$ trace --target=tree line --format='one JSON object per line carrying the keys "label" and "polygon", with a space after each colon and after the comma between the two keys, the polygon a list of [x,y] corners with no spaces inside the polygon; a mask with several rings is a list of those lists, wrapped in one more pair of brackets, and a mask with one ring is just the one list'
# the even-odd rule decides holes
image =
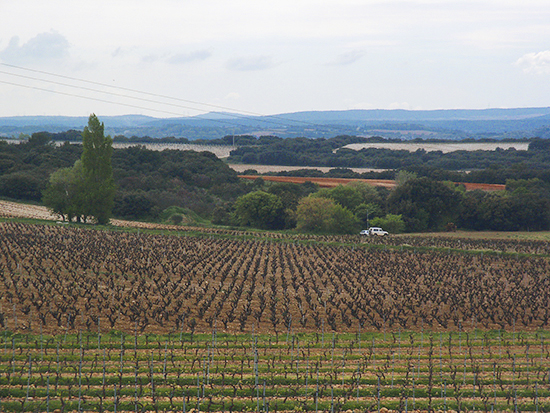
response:
{"label": "tree line", "polygon": [[248,226],[265,229],[295,229],[306,232],[331,233],[355,233],[370,226],[380,226],[392,233],[454,230],[458,228],[478,230],[514,231],[523,230],[550,230],[550,185],[538,179],[521,180],[507,180],[506,191],[488,192],[478,190],[466,192],[464,185],[438,181],[425,177],[419,177],[413,173],[402,171],[397,176],[397,187],[391,190],[373,187],[361,182],[330,188],[317,189],[311,184],[268,183],[258,179],[258,189],[238,198],[235,203],[221,206],[214,210],[213,221],[218,224]]}

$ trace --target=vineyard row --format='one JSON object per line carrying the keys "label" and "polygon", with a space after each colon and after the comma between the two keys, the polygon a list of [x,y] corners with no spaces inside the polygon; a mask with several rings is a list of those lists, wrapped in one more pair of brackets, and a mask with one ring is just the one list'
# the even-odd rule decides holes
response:
{"label": "vineyard row", "polygon": [[347,334],[231,335],[214,332],[209,335],[126,335],[122,333],[85,333],[55,336],[14,334],[4,331],[0,344],[0,391],[2,411],[49,411],[55,409],[83,411],[156,411],[160,410],[245,411],[304,411],[387,410],[528,411],[550,411],[550,335],[546,332],[533,333],[497,332],[414,333],[408,332]]}

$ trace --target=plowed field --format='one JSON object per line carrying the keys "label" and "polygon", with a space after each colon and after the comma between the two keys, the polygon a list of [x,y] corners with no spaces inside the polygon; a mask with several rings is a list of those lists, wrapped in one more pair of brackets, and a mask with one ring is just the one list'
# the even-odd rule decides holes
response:
{"label": "plowed field", "polygon": [[[267,181],[292,183],[301,184],[307,182],[317,183],[321,187],[335,187],[339,185],[344,185],[353,182],[365,182],[374,186],[392,188],[396,186],[395,180],[354,179],[344,178],[301,177],[275,176],[246,175],[239,175],[240,178],[247,179],[254,179],[261,178]],[[467,190],[473,190],[478,189],[486,191],[500,191],[505,190],[505,185],[499,184],[462,183],[458,183],[465,186]]]}

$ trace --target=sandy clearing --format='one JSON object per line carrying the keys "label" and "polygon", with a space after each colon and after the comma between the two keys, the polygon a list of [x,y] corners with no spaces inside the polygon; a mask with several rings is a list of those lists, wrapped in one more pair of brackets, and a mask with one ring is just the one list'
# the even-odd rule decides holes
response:
{"label": "sandy clearing", "polygon": [[[261,174],[272,172],[278,173],[279,172],[283,172],[301,170],[307,169],[308,170],[318,170],[324,173],[326,173],[334,169],[342,169],[334,167],[300,166],[293,166],[271,165],[243,164],[228,164],[229,167],[239,173],[242,173],[247,170],[255,170]],[[385,171],[385,169],[361,168],[344,168],[349,169],[357,173],[372,172],[378,172]]]}
{"label": "sandy clearing", "polygon": [[[237,149],[237,146],[227,145],[215,145],[193,144],[152,142],[153,143],[143,143],[133,142],[131,143],[113,142],[113,148],[122,149],[137,146],[144,146],[145,148],[150,150],[161,151],[166,149],[171,150],[192,150],[197,152],[201,152],[205,151],[213,153],[219,158],[225,158],[229,157],[231,151]],[[18,144],[22,142],[21,140],[17,140],[7,139],[6,142],[13,144]],[[54,141],[55,145],[60,146],[66,143],[64,141]],[[82,142],[72,141],[69,144],[82,144]],[[0,140],[2,140],[1,136]]]}
{"label": "sandy clearing", "polygon": [[113,148],[126,148],[134,146],[144,146],[145,148],[150,150],[161,151],[166,149],[171,150],[192,150],[198,152],[211,152],[219,158],[227,158],[232,150],[236,149],[236,146],[224,145],[209,145],[189,144],[151,143],[113,143]]}
{"label": "sandy clearing", "polygon": [[443,143],[427,143],[405,142],[401,143],[385,142],[378,143],[356,143],[343,146],[345,148],[360,151],[358,150],[372,148],[378,149],[401,150],[405,150],[411,152],[421,149],[425,150],[426,152],[439,151],[446,153],[457,151],[475,151],[479,150],[488,151],[494,151],[498,148],[506,150],[512,148],[525,151],[528,149],[529,143],[507,142],[492,142],[458,143],[447,142]]}
{"label": "sandy clearing", "polygon": [[[32,205],[0,200],[0,217],[5,218],[24,218],[46,220],[57,221],[61,222],[61,217],[51,213],[45,206]],[[123,227],[127,227],[147,229],[169,229],[182,230],[181,226],[168,225],[142,222],[111,219],[110,224],[114,226]]]}

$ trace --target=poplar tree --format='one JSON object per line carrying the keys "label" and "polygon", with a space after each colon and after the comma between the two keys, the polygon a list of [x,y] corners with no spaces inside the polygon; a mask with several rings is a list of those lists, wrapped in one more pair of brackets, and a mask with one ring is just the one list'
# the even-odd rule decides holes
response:
{"label": "poplar tree", "polygon": [[83,144],[83,152],[81,158],[85,184],[84,186],[85,210],[83,215],[90,216],[94,216],[99,224],[108,224],[114,204],[115,186],[111,162],[113,150],[111,136],[104,136],[104,124],[100,122],[96,115],[93,114],[89,116],[88,125],[84,129],[82,134]]}

